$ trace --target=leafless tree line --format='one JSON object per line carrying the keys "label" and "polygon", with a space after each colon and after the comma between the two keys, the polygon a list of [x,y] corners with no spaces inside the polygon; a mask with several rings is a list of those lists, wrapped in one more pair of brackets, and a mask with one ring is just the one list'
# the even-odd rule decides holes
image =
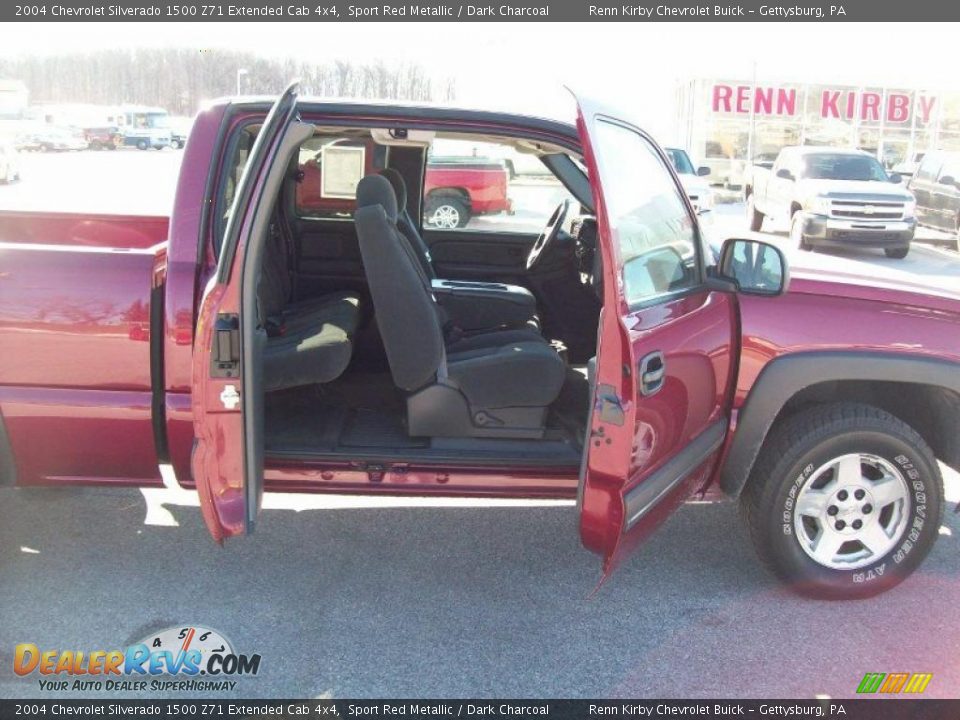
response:
{"label": "leafless tree line", "polygon": [[305,93],[318,96],[433,101],[449,101],[455,98],[454,80],[431,78],[422,67],[412,64],[361,63],[345,60],[321,64],[311,64],[288,59],[267,59],[250,52],[226,50],[166,49],[119,50],[107,49],[89,53],[76,53],[0,60],[0,78],[23,80],[30,90],[30,103],[88,103],[112,105],[130,103],[160,106],[176,114],[193,114],[204,100],[235,94],[239,83],[242,94],[275,95],[293,78],[300,78]]}

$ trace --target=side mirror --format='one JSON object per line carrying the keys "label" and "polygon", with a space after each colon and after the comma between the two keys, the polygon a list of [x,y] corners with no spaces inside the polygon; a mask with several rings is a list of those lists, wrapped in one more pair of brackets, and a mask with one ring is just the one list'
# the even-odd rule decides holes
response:
{"label": "side mirror", "polygon": [[711,168],[708,166],[701,166],[697,168],[697,176],[707,176],[711,174]]}
{"label": "side mirror", "polygon": [[776,177],[789,180],[793,180],[794,179],[793,175],[789,169],[785,168],[780,168],[776,173]]}
{"label": "side mirror", "polygon": [[750,239],[730,238],[724,243],[720,253],[718,274],[722,279],[734,282],[738,292],[751,295],[778,296],[786,292],[789,286],[789,269],[786,259],[780,249],[768,243]]}
{"label": "side mirror", "polygon": [[950,186],[956,186],[956,181],[953,176],[945,175],[938,180],[938,184]]}
{"label": "side mirror", "polygon": [[891,183],[898,184],[902,183],[904,177],[900,173],[894,172],[889,174],[889,179]]}

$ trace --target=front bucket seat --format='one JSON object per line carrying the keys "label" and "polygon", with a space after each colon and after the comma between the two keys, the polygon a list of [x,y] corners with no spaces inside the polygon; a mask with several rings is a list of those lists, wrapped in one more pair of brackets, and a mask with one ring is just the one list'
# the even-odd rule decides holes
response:
{"label": "front bucket seat", "polygon": [[543,339],[528,331],[489,332],[448,347],[443,330],[444,318],[412,247],[400,237],[397,225],[398,208],[396,195],[389,181],[378,174],[362,178],[357,188],[356,231],[377,320],[394,383],[407,392],[408,433],[412,436],[535,438],[543,436],[548,407],[558,397],[565,378],[566,366],[560,355]]}

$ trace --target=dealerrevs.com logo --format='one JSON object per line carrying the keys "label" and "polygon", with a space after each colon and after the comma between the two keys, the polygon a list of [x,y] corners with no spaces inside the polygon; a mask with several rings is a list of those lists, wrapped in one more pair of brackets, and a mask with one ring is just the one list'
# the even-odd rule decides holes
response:
{"label": "dealerrevs.com logo", "polygon": [[200,691],[233,690],[237,684],[236,676],[257,676],[261,661],[260,654],[242,654],[235,652],[231,643],[220,632],[199,626],[189,625],[169,628],[152,634],[124,649],[83,651],[42,649],[33,643],[17,644],[14,654],[14,671],[18,676],[37,677],[40,690],[59,691],[112,691],[125,692],[151,690],[162,691]]}

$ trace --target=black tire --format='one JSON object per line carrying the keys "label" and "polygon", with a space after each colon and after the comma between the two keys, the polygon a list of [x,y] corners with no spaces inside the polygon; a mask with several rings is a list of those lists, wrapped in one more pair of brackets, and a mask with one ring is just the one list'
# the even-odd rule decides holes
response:
{"label": "black tire", "polygon": [[[431,227],[447,229],[462,228],[468,224],[471,218],[471,214],[468,204],[461,197],[452,195],[440,195],[427,198],[426,207],[427,224]],[[438,211],[446,218],[455,218],[455,224],[437,224],[433,219]]]}
{"label": "black tire", "polygon": [[799,211],[795,211],[791,217],[790,237],[796,242],[798,248],[803,251],[812,251],[813,247],[806,239],[802,232],[802,226],[799,225],[800,221],[800,216]]}
{"label": "black tire", "polygon": [[[874,596],[897,585],[916,569],[930,550],[939,533],[943,506],[943,482],[935,457],[926,442],[906,423],[879,408],[859,403],[840,403],[816,406],[800,412],[777,425],[765,442],[740,501],[755,549],[763,563],[793,591],[803,595],[826,599],[853,599]],[[817,469],[846,454],[863,453],[881,458],[900,472],[905,486],[905,526],[888,552],[860,567],[846,570],[828,567],[807,554],[796,534],[794,503]],[[879,523],[887,507],[876,514]],[[827,513],[835,517],[836,508],[828,508]]]}
{"label": "black tire", "polygon": [[749,227],[751,231],[757,232],[761,231],[764,219],[764,215],[755,208],[754,193],[749,193],[747,197],[747,218],[749,223]]}
{"label": "black tire", "polygon": [[902,259],[906,257],[909,252],[909,246],[905,248],[886,248],[885,253],[888,258],[895,259]]}
{"label": "black tire", "polygon": [[137,142],[137,148],[142,151],[148,150],[150,146],[149,142],[145,139],[142,139]]}

